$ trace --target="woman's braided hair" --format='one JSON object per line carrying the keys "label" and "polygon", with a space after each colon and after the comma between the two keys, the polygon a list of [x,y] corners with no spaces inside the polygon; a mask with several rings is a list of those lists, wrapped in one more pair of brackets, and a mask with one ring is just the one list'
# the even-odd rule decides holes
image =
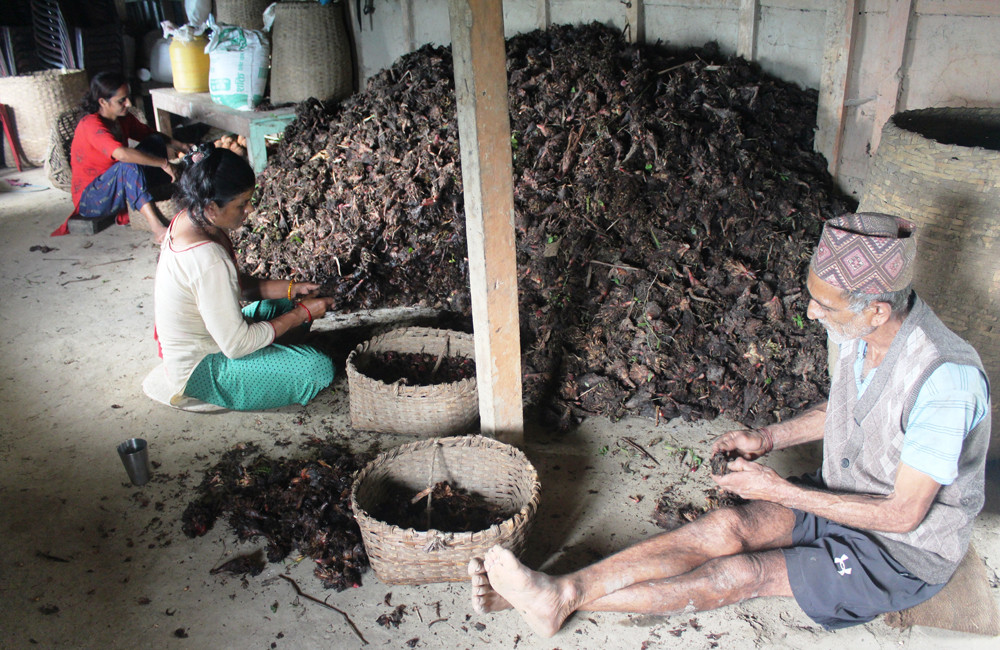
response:
{"label": "woman's braided hair", "polygon": [[[205,208],[213,201],[220,209],[238,196],[255,187],[256,178],[252,168],[245,159],[227,149],[213,147],[199,160],[193,161],[183,172],[175,195],[182,207],[188,210],[188,215],[194,225],[203,230],[212,225],[205,216]],[[188,155],[194,157],[200,154],[196,152]]]}

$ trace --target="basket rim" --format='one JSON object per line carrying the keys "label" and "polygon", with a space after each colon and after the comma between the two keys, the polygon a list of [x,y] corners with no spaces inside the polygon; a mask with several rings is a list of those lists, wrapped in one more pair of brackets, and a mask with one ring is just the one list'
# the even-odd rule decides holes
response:
{"label": "basket rim", "polygon": [[[349,376],[354,375],[379,389],[390,389],[397,388],[401,393],[434,388],[440,389],[449,388],[467,389],[472,388],[477,388],[477,378],[475,374],[471,377],[452,382],[446,382],[435,384],[411,384],[403,385],[398,381],[390,383],[376,379],[366,374],[357,368],[355,361],[356,356],[368,352],[372,345],[377,342],[390,341],[395,338],[399,338],[406,332],[424,332],[457,334],[464,338],[471,338],[472,335],[461,331],[436,328],[418,327],[405,327],[395,329],[380,335],[375,336],[357,345],[349,354],[345,363],[345,368]],[[472,357],[461,355],[448,355],[475,359],[474,353]]]}
{"label": "basket rim", "polygon": [[[397,446],[380,454],[358,471],[352,484],[350,498],[352,511],[359,524],[370,522],[387,530],[389,534],[406,536],[412,538],[449,536],[458,543],[473,543],[476,536],[481,536],[485,533],[499,534],[501,528],[506,525],[521,526],[529,519],[532,512],[537,512],[541,495],[541,487],[537,470],[521,449],[512,445],[478,434],[473,435],[430,438]],[[438,444],[451,447],[460,446],[466,442],[505,451],[512,450],[514,457],[526,464],[532,482],[531,495],[526,504],[508,518],[481,531],[461,532],[443,531],[432,528],[423,532],[412,528],[405,528],[377,519],[359,506],[357,500],[357,492],[361,483],[376,467],[404,453]]]}
{"label": "basket rim", "polygon": [[938,137],[927,135],[919,130],[900,124],[908,119],[936,116],[968,116],[983,115],[1000,116],[1000,107],[925,107],[897,112],[889,117],[883,126],[883,139],[887,135],[903,138],[914,138],[926,143],[942,153],[948,155],[954,151],[960,151],[980,155],[984,154],[991,158],[995,157],[998,153],[998,148],[972,144],[968,145],[943,141]]}

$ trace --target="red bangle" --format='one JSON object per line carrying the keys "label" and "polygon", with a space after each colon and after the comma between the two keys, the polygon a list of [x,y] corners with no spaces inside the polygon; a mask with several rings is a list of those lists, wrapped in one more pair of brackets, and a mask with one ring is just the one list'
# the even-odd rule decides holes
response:
{"label": "red bangle", "polygon": [[313,316],[311,312],[302,302],[298,302],[295,306],[302,307],[307,313],[308,318],[306,322],[311,323],[313,320]]}

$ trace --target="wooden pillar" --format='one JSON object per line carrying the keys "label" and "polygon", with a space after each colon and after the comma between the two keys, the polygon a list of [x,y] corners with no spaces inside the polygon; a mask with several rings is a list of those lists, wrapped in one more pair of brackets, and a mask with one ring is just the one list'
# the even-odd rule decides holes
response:
{"label": "wooden pillar", "polygon": [[628,39],[630,43],[645,43],[645,27],[644,0],[627,0],[625,3],[627,15],[628,33]]}
{"label": "wooden pillar", "polygon": [[415,50],[415,45],[414,13],[413,0],[401,0],[402,26],[402,36],[405,52],[409,53]]}
{"label": "wooden pillar", "polygon": [[481,426],[483,433],[514,445],[523,443],[523,421],[518,302],[514,225],[511,137],[508,104],[502,5],[498,0],[449,0],[450,20],[463,180]]}
{"label": "wooden pillar", "polygon": [[880,61],[882,66],[873,127],[870,143],[870,151],[874,155],[879,143],[883,126],[893,114],[897,112],[907,34],[912,10],[912,0],[891,0],[888,10],[888,30],[882,42],[883,51]]}
{"label": "wooden pillar", "polygon": [[826,157],[830,174],[837,177],[842,146],[847,79],[850,69],[850,57],[853,41],[853,34],[856,12],[856,0],[833,0],[831,8],[827,10],[824,58],[821,76],[817,120],[817,131],[813,148]]}
{"label": "wooden pillar", "polygon": [[536,25],[539,30],[547,30],[551,25],[551,13],[550,0],[536,0]]}
{"label": "wooden pillar", "polygon": [[759,15],[759,0],[740,0],[737,51],[737,55],[749,61],[754,61],[756,54],[757,28]]}

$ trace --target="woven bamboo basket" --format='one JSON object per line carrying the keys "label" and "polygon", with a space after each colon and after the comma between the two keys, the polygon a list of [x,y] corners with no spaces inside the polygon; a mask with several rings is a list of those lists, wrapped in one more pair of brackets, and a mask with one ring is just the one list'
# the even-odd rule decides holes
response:
{"label": "woven bamboo basket", "polygon": [[45,164],[53,124],[62,113],[78,105],[88,88],[87,74],[82,70],[47,70],[23,75],[8,77],[0,77],[0,102],[9,106],[12,112],[18,138],[28,164],[38,166]]}
{"label": "woven bamboo basket", "polygon": [[478,391],[475,377],[451,383],[421,386],[405,386],[397,383],[390,384],[371,378],[359,370],[360,355],[374,354],[389,351],[475,358],[473,335],[455,331],[418,327],[409,327],[391,331],[358,345],[349,355],[346,362],[349,389],[351,424],[356,429],[423,436],[445,436],[469,432],[478,417]]}
{"label": "woven bamboo basket", "polygon": [[51,128],[49,142],[44,165],[47,176],[54,188],[67,192],[71,192],[72,172],[70,161],[71,146],[76,126],[83,115],[82,110],[77,108],[64,111],[57,117]]}
{"label": "woven bamboo basket", "polygon": [[342,100],[353,92],[353,66],[349,41],[341,5],[324,6],[314,2],[280,2],[276,5],[272,37],[271,102],[277,104],[302,101],[311,97],[321,100]]}
{"label": "woven bamboo basket", "polygon": [[274,0],[214,0],[216,22],[220,24],[233,25],[252,30],[263,30],[263,12]]}
{"label": "woven bamboo basket", "polygon": [[[541,488],[536,471],[520,449],[479,435],[426,440],[402,445],[380,455],[359,472],[352,486],[351,503],[373,569],[381,581],[388,584],[419,584],[468,580],[467,567],[472,557],[480,557],[492,546],[498,544],[517,554],[521,551],[539,505]],[[404,529],[373,518],[368,512],[386,499],[390,486],[406,487],[416,492],[445,479],[458,487],[481,495],[490,502],[501,506],[513,515],[499,524],[479,532],[449,533],[437,530],[417,531],[411,528]]]}
{"label": "woven bamboo basket", "polygon": [[[908,111],[894,115],[884,126],[880,143],[870,166],[859,210],[899,215],[917,223],[918,252],[913,287],[947,325],[974,346],[979,353],[988,375],[992,378],[993,421],[997,423],[1000,379],[1000,253],[1000,138],[1000,109],[937,108]],[[1000,427],[994,427],[990,458],[1000,458]]]}

